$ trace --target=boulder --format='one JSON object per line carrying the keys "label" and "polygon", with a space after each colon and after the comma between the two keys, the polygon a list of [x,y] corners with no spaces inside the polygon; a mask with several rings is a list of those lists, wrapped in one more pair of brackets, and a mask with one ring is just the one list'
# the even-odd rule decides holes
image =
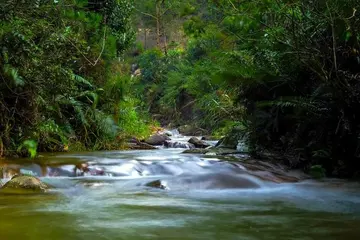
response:
{"label": "boulder", "polygon": [[46,192],[46,190],[50,188],[49,185],[46,184],[42,182],[37,178],[33,176],[30,176],[18,175],[16,176],[15,176],[1,187],[1,192],[10,193],[41,193]]}
{"label": "boulder", "polygon": [[193,137],[188,141],[188,142],[192,144],[197,148],[206,148],[210,146],[210,144],[209,144],[204,141],[197,139],[199,138]]}
{"label": "boulder", "polygon": [[217,148],[234,149],[237,149],[238,141],[239,140],[235,137],[230,136],[226,136],[219,140],[217,144],[214,146]]}
{"label": "boulder", "polygon": [[166,142],[164,141],[170,140],[170,138],[168,136],[160,134],[156,134],[149,137],[149,138],[145,140],[145,143],[155,146],[162,145]]}

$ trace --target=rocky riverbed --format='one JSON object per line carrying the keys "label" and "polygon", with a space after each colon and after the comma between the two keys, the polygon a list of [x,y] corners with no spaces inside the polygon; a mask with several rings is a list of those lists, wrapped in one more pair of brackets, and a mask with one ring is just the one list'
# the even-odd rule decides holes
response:
{"label": "rocky riverbed", "polygon": [[[314,180],[299,172],[290,171],[281,165],[249,159],[240,149],[234,149],[232,154],[222,152],[183,153],[187,149],[164,144],[156,146],[151,150],[110,151],[100,152],[44,155],[35,160],[1,160],[4,186],[20,177],[9,180],[15,175],[33,176],[30,184],[45,184],[51,188],[32,194],[18,194],[0,191],[0,232],[1,239],[171,239],[324,239],[358,239],[360,232],[357,227],[360,222],[360,187],[359,183],[330,179]],[[192,136],[174,135],[168,141],[186,145]],[[204,141],[211,146],[216,146],[216,141]],[[207,147],[200,151],[211,149]]]}

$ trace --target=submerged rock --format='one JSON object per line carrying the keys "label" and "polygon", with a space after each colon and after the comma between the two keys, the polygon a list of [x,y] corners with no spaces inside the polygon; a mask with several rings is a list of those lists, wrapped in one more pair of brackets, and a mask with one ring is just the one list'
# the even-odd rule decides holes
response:
{"label": "submerged rock", "polygon": [[145,143],[155,146],[163,145],[167,140],[171,140],[167,135],[161,134],[156,134],[149,137],[149,138],[145,140]]}
{"label": "submerged rock", "polygon": [[199,138],[193,137],[188,141],[188,142],[192,144],[197,148],[206,148],[210,146],[210,144],[209,144],[204,141],[197,139]]}
{"label": "submerged rock", "polygon": [[50,188],[49,185],[46,184],[41,181],[37,178],[32,176],[14,176],[11,180],[4,184],[5,185],[0,188],[1,192],[12,193],[42,193],[46,191],[46,190]]}
{"label": "submerged rock", "polygon": [[163,189],[167,189],[166,185],[161,182],[163,181],[159,180],[155,180],[155,181],[150,182],[146,184],[145,185],[145,186],[154,188]]}

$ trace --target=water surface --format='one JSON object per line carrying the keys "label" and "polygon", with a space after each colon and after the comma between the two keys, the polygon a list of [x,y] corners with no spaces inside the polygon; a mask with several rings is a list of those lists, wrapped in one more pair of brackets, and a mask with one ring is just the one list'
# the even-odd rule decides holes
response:
{"label": "water surface", "polygon": [[[183,155],[179,149],[161,149],[153,151],[104,152],[81,154],[66,154],[41,157],[42,166],[32,163],[23,163],[21,167],[41,176],[41,179],[56,187],[49,194],[28,196],[0,195],[0,239],[49,239],[56,240],[71,239],[75,240],[96,239],[241,239],[274,239],[278,240],[301,239],[305,240],[360,239],[360,184],[336,180],[328,180],[320,182],[310,181],[293,184],[274,184],[264,182],[246,175],[235,165],[213,158],[204,158],[197,155]],[[74,173],[74,162],[88,162],[92,171],[82,176]],[[238,187],[237,181],[255,181],[259,187],[245,189]],[[146,183],[160,179],[167,189],[147,188]]]}

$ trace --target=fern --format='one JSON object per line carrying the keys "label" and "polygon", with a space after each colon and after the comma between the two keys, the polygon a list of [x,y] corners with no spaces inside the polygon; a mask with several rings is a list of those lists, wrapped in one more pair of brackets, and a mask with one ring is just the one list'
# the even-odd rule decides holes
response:
{"label": "fern", "polygon": [[98,103],[99,99],[99,95],[96,93],[92,91],[86,91],[82,92],[79,96],[78,94],[78,97],[86,97],[92,105],[92,108],[95,109]]}
{"label": "fern", "polygon": [[83,108],[83,104],[72,97],[66,98],[64,96],[60,95],[61,96],[57,96],[56,99],[60,105],[64,105],[71,106],[74,110],[78,120],[80,120],[81,123],[85,125],[88,125],[88,122],[85,116],[85,114]]}
{"label": "fern", "polygon": [[88,87],[92,89],[95,87],[87,80],[79,75],[75,74],[73,74],[72,77],[73,80],[80,85],[83,85]]}
{"label": "fern", "polygon": [[280,100],[260,101],[256,103],[256,106],[260,108],[265,107],[272,107],[289,108],[293,108],[304,109],[310,111],[314,113],[319,113],[328,111],[328,109],[322,106],[322,102],[306,98],[300,97],[281,97],[281,99]]}
{"label": "fern", "polygon": [[76,74],[72,71],[71,70],[61,69],[62,72],[66,75],[73,81],[77,84],[83,86],[85,86],[91,89],[95,88],[94,87],[93,84],[86,79],[81,76]]}
{"label": "fern", "polygon": [[14,85],[16,87],[20,86],[24,86],[25,85],[25,81],[23,79],[19,74],[17,69],[8,64],[7,64],[5,65],[4,66],[4,72],[12,81],[12,85]]}

